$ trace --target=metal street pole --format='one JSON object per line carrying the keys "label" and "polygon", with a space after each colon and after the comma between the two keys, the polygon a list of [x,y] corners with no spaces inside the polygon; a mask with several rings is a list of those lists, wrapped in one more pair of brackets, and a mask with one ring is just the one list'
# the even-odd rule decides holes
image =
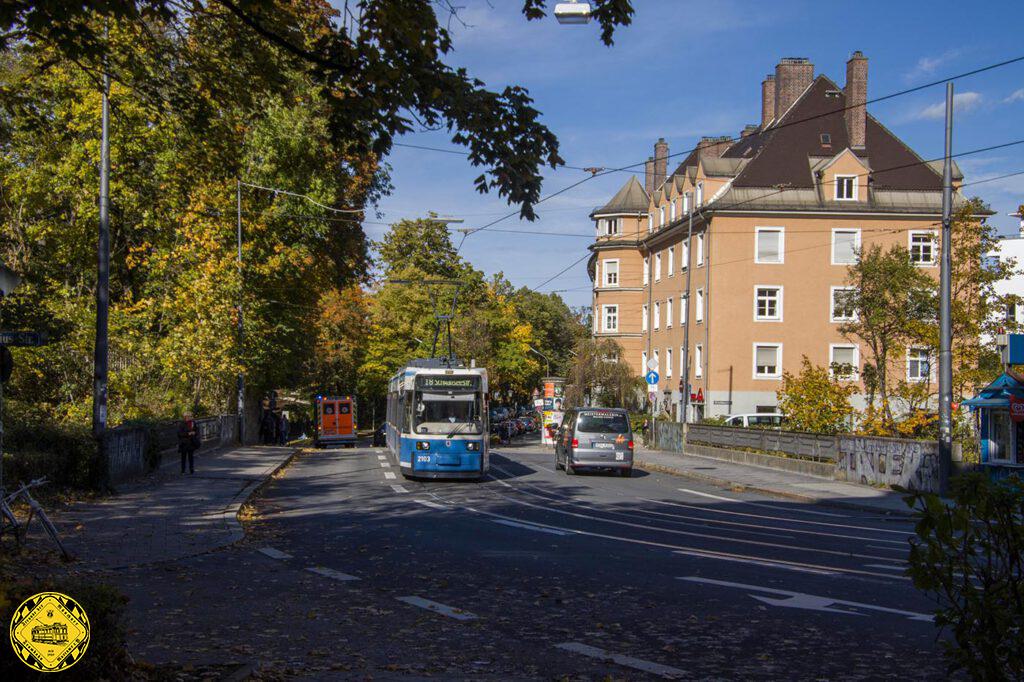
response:
{"label": "metal street pole", "polygon": [[690,370],[689,363],[690,302],[692,269],[691,264],[691,254],[693,219],[693,198],[690,192],[685,193],[688,209],[688,228],[686,254],[686,266],[687,270],[686,277],[685,306],[686,310],[685,317],[681,320],[684,326],[684,344],[682,374],[683,389],[682,416],[685,434],[688,429],[688,404],[690,393],[689,374]]}
{"label": "metal street pole", "polygon": [[98,267],[96,293],[96,321],[95,340],[92,430],[95,438],[102,439],[107,425],[108,363],[109,355],[109,337],[108,333],[109,301],[110,242],[109,225],[109,181],[110,167],[109,144],[109,101],[110,77],[105,72],[103,80],[102,107],[98,253],[97,261]]}
{"label": "metal street pole", "polygon": [[539,356],[545,361],[546,367],[546,376],[551,377],[550,368],[550,362],[547,356],[538,351],[531,346],[528,346],[528,349]]}
{"label": "metal street pole", "polygon": [[238,439],[239,444],[244,444],[245,409],[244,384],[244,376],[241,365],[241,354],[244,338],[243,315],[243,282],[242,259],[242,223],[241,200],[241,189],[242,185],[240,179],[236,179],[237,238],[237,265],[239,277],[239,289],[237,311],[237,326],[239,350],[239,370],[237,378],[237,405]]}
{"label": "metal street pole", "polygon": [[952,458],[952,368],[951,345],[951,224],[952,202],[952,168],[951,163],[953,100],[953,82],[948,82],[946,92],[945,138],[945,154],[943,171],[942,224],[940,258],[940,309],[939,314],[940,336],[939,361],[939,462],[940,494],[946,494],[948,490]]}

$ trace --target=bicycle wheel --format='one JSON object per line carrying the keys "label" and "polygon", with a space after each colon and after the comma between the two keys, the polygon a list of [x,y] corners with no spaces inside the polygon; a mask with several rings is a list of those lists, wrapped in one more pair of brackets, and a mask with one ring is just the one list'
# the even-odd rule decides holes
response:
{"label": "bicycle wheel", "polygon": [[42,525],[51,539],[57,546],[64,560],[71,560],[72,556],[64,546],[60,539],[58,532],[54,525],[46,515],[41,507],[36,506],[35,511]]}
{"label": "bicycle wheel", "polygon": [[9,528],[17,543],[21,544],[20,525],[16,517],[5,502],[0,507],[0,511],[3,517],[0,521],[0,538]]}

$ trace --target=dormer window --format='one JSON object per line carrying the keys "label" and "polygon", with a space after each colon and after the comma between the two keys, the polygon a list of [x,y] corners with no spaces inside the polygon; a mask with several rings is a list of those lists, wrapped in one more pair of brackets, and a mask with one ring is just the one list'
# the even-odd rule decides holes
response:
{"label": "dormer window", "polygon": [[683,214],[689,213],[689,193],[685,193],[682,198],[682,210]]}
{"label": "dormer window", "polygon": [[617,218],[607,219],[607,235],[615,235],[619,234],[619,220],[621,220]]}
{"label": "dormer window", "polygon": [[822,145],[831,145],[831,135],[828,133],[821,133],[820,136],[820,141]]}
{"label": "dormer window", "polygon": [[704,196],[704,189],[703,182],[701,181],[696,183],[695,206],[700,206],[703,204]]}
{"label": "dormer window", "polygon": [[665,225],[665,209],[662,205],[659,209],[659,227]]}
{"label": "dormer window", "polygon": [[845,176],[837,175],[835,178],[835,199],[839,201],[856,200],[857,196],[857,176]]}

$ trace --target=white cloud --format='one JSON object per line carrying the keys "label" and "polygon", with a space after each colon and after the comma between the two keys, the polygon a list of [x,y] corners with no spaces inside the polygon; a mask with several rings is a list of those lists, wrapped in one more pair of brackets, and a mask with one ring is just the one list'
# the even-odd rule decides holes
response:
{"label": "white cloud", "polygon": [[1020,88],[1012,93],[1003,100],[1003,104],[1008,104],[1020,101],[1024,101],[1024,88]]}
{"label": "white cloud", "polygon": [[[970,91],[954,95],[954,111],[963,112],[971,111],[979,107],[985,98],[980,93]],[[912,118],[917,119],[942,119],[945,115],[945,102],[938,102],[923,109],[915,114]]]}
{"label": "white cloud", "polygon": [[903,76],[908,81],[913,81],[919,78],[932,75],[938,67],[949,61],[953,60],[962,53],[962,49],[951,49],[938,56],[924,56],[920,58],[913,68]]}

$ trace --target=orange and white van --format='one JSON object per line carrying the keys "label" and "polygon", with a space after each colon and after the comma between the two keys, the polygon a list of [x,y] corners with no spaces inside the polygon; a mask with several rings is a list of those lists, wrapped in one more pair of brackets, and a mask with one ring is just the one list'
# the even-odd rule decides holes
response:
{"label": "orange and white van", "polygon": [[329,396],[317,395],[315,401],[315,422],[316,426],[315,445],[319,447],[342,445],[349,447],[354,447],[357,439],[357,426],[356,401],[354,396]]}

